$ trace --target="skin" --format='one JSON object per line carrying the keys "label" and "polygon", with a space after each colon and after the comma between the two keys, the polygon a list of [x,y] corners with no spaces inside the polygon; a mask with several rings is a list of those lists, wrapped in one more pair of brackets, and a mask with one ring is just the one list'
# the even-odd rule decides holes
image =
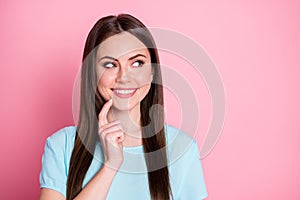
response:
{"label": "skin", "polygon": [[[140,103],[149,91],[153,75],[149,53],[146,47],[139,40],[129,33],[125,32],[108,38],[100,44],[97,53],[97,65],[98,89],[103,98],[107,101],[98,115],[99,137],[103,147],[103,151],[105,158],[105,162],[103,166],[80,193],[76,196],[75,200],[86,199],[93,200],[106,199],[107,194],[114,178],[124,159],[123,154],[123,146],[135,146],[142,145],[141,138],[140,115]],[[65,200],[65,197],[57,191],[45,188],[41,188],[40,200]],[[113,88],[137,88],[136,92],[129,98],[120,98],[114,94]],[[114,63],[108,64],[106,63],[114,61],[110,58],[100,59],[105,56],[107,56],[115,58]],[[138,54],[144,55],[139,56],[134,59],[129,59]],[[138,61],[142,61],[145,63],[142,66]]]}
{"label": "skin", "polygon": [[[153,75],[151,64],[151,60],[149,52],[146,46],[134,36],[127,32],[123,32],[107,39],[100,44],[98,49],[96,58],[97,62],[98,89],[102,97],[107,100],[113,99],[113,104],[108,113],[108,119],[110,122],[117,119],[121,121],[121,124],[125,134],[124,146],[134,146],[141,145],[140,111],[140,103],[149,92]],[[137,88],[137,89],[133,96],[129,98],[121,98],[114,94],[113,90],[117,88]]]}

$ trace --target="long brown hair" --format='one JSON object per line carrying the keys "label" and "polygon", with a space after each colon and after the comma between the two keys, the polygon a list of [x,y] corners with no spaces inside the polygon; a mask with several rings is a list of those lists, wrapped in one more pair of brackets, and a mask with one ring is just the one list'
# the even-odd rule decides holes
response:
{"label": "long brown hair", "polygon": [[[97,89],[97,78],[95,64],[95,51],[100,43],[109,37],[122,32],[127,31],[143,42],[148,49],[151,57],[151,63],[154,63],[153,67],[154,71],[153,82],[149,91],[145,98],[141,102],[140,106],[143,142],[143,146],[148,173],[149,190],[151,194],[151,199],[162,199],[166,200],[170,199],[172,195],[167,164],[165,131],[163,126],[164,122],[164,113],[154,109],[150,113],[150,108],[154,105],[159,104],[163,109],[163,95],[162,80],[157,49],[150,32],[141,21],[128,14],[120,14],[116,16],[111,15],[99,19],[91,30],[87,38],[83,55],[83,61],[81,77],[80,110],[74,145],[70,163],[67,184],[67,200],[74,199],[82,189],[82,184],[85,176],[90,166],[93,159],[93,155],[98,137],[98,115],[105,101],[102,97]],[[147,156],[147,153],[155,151],[159,153],[154,156]],[[153,170],[158,163],[163,168]]]}

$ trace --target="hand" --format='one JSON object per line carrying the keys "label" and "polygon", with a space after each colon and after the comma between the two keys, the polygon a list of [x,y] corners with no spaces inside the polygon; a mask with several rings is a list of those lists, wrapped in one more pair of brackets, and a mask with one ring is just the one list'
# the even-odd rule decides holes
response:
{"label": "hand", "polygon": [[108,112],[112,105],[112,99],[107,102],[104,105],[98,116],[98,123],[99,127],[98,132],[103,149],[103,151],[105,158],[105,163],[107,166],[118,170],[120,167],[122,163],[124,158],[123,155],[123,150],[124,132],[122,131],[120,121],[114,121],[109,123],[107,119],[107,116]]}

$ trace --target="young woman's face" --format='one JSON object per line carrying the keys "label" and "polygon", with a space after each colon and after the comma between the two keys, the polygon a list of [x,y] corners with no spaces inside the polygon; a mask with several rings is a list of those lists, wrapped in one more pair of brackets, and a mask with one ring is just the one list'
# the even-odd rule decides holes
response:
{"label": "young woman's face", "polygon": [[129,110],[131,109],[140,103],[150,90],[153,74],[150,55],[146,46],[133,35],[127,32],[122,32],[122,33],[109,37],[100,44],[98,49],[96,59],[98,83],[98,89],[102,97],[106,100],[113,99],[113,106],[120,110]]}

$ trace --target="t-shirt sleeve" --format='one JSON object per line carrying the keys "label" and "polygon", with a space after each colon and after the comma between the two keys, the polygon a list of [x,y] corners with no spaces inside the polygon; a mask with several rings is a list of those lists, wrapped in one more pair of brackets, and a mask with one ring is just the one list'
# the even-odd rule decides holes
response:
{"label": "t-shirt sleeve", "polygon": [[208,196],[205,183],[202,167],[200,157],[197,144],[195,140],[193,140],[189,154],[189,159],[187,163],[186,168],[183,175],[181,184],[179,188],[178,195],[180,200],[200,200],[205,198]]}
{"label": "t-shirt sleeve", "polygon": [[42,158],[42,168],[40,174],[40,188],[46,188],[55,190],[66,196],[67,168],[66,170],[65,159],[64,139],[62,131],[62,129],[55,134],[47,138],[46,143],[44,148],[44,152]]}

